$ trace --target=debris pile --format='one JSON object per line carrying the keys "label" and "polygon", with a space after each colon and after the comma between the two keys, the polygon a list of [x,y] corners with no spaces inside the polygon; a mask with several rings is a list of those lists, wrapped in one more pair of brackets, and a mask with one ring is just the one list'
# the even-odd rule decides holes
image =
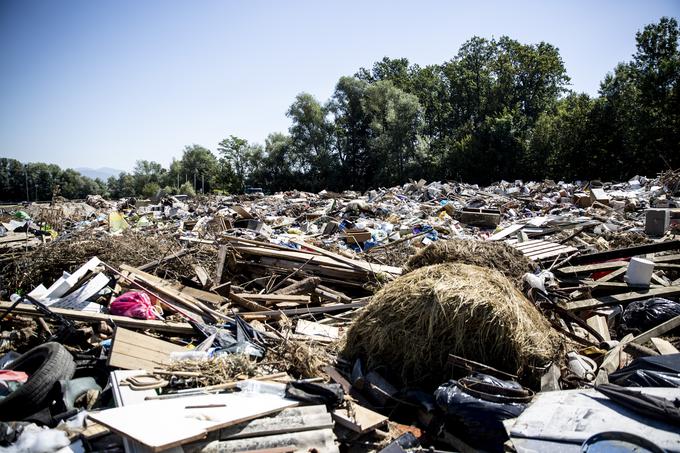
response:
{"label": "debris pile", "polygon": [[91,196],[83,201],[54,200],[50,203],[0,207],[0,450],[53,451],[69,446],[72,451],[351,451],[566,451],[613,441],[653,450],[680,451],[677,404],[680,399],[680,241],[676,237],[680,226],[679,172],[667,172],[656,178],[635,177],[626,182],[501,182],[485,188],[462,183],[413,181],[398,187],[356,192],[287,193],[111,200]]}

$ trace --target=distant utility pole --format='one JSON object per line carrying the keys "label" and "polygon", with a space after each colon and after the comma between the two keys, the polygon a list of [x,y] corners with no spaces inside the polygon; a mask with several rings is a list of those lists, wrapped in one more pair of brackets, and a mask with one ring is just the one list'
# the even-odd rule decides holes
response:
{"label": "distant utility pole", "polygon": [[28,181],[28,175],[27,168],[28,170],[28,166],[26,163],[25,168],[25,184],[26,188],[27,202],[30,202],[29,190]]}
{"label": "distant utility pole", "polygon": [[180,183],[179,185],[180,176],[178,171],[177,176],[177,184],[176,186],[178,190],[180,185]]}
{"label": "distant utility pole", "polygon": [[204,173],[202,173],[202,179],[201,177],[202,185],[201,193],[204,193]]}
{"label": "distant utility pole", "polygon": [[194,185],[194,190],[196,190],[197,186],[196,184],[197,170],[195,170],[194,173],[194,180],[193,187]]}

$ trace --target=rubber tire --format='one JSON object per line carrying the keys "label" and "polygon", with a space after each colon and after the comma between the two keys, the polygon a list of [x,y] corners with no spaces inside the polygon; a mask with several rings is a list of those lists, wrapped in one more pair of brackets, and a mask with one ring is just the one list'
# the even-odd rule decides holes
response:
{"label": "rubber tire", "polygon": [[49,398],[56,383],[60,380],[71,379],[75,371],[75,363],[70,353],[61,344],[54,342],[48,342],[33,348],[18,358],[7,367],[7,369],[26,372],[29,376],[28,380],[20,387],[6,397],[0,400],[0,421],[19,421],[49,406],[51,402]]}

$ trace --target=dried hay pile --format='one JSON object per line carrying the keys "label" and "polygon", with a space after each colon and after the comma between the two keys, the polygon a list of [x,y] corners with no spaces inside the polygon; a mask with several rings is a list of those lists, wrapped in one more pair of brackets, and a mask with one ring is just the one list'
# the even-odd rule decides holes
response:
{"label": "dried hay pile", "polygon": [[535,265],[519,251],[507,244],[493,241],[484,241],[457,239],[443,241],[437,241],[429,245],[410,258],[406,264],[406,270],[409,271],[435,264],[457,262],[495,269],[499,271],[521,288],[523,275],[528,272],[533,272]]}
{"label": "dried hay pile", "polygon": [[351,358],[360,357],[367,359],[369,368],[382,367],[401,378],[405,385],[438,385],[450,376],[446,363],[450,353],[491,366],[510,373],[531,376],[531,366],[542,366],[560,355],[560,337],[549,325],[540,312],[515,288],[511,282],[497,271],[476,266],[456,263],[446,263],[420,268],[395,280],[374,295],[371,302],[360,314],[347,332],[343,354]]}
{"label": "dried hay pile", "polygon": [[41,283],[48,285],[60,277],[63,271],[72,272],[95,255],[108,264],[116,267],[123,263],[138,266],[159,259],[180,249],[179,243],[171,236],[153,235],[129,231],[122,235],[113,236],[105,234],[98,236],[91,231],[84,231],[68,237],[64,237],[27,251],[0,270],[2,277],[1,287],[10,291],[22,290],[27,291]]}

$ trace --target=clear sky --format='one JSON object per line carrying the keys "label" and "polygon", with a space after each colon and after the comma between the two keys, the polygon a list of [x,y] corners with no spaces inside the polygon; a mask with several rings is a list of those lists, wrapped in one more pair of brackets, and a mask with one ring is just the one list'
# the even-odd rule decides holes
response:
{"label": "clear sky", "polygon": [[421,65],[440,63],[453,57],[462,43],[474,35],[489,37],[509,36],[524,43],[548,42],[559,47],[574,89],[596,95],[602,77],[620,61],[628,61],[635,49],[634,32],[665,15],[680,17],[680,0],[558,1],[287,1],[69,0],[0,0],[0,157],[56,163],[65,167],[111,167],[129,171],[137,159],[157,160],[166,166],[186,145],[197,143],[214,150],[219,141],[231,134],[262,143],[269,132],[285,132],[290,124],[285,114],[295,95],[306,90],[323,102],[329,98],[340,75],[350,75],[384,57],[404,57]]}

